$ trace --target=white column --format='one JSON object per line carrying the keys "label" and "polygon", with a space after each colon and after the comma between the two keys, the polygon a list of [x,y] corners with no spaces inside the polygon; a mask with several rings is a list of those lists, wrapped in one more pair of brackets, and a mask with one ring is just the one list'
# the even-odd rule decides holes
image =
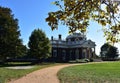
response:
{"label": "white column", "polygon": [[86,49],[83,49],[82,51],[82,55],[85,59],[86,57]]}

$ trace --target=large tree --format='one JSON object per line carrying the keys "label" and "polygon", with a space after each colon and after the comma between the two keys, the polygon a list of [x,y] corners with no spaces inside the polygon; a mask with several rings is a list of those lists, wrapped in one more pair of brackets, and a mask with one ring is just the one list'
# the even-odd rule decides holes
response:
{"label": "large tree", "polygon": [[0,60],[4,60],[8,58],[6,57],[10,58],[14,58],[18,56],[21,56],[23,53],[22,47],[23,48],[22,40],[19,38],[20,34],[18,23],[18,21],[15,17],[14,19],[14,15],[12,13],[11,9],[3,7],[0,7]]}
{"label": "large tree", "polygon": [[110,60],[108,59],[112,60],[116,59],[119,55],[118,50],[117,48],[107,43],[106,43],[101,47],[101,51],[100,54],[102,59],[105,60]]}
{"label": "large tree", "polygon": [[30,55],[31,58],[41,59],[45,59],[49,57],[50,57],[51,49],[50,42],[48,38],[47,38],[45,33],[41,30],[40,29],[36,29],[31,33],[31,37],[30,35],[28,45],[29,48],[28,55]]}
{"label": "large tree", "polygon": [[113,43],[113,44],[120,41],[120,35],[119,37],[120,31],[120,4],[119,0],[58,0],[53,3],[54,4],[59,7],[59,10],[54,12],[49,12],[47,17],[46,20],[51,28],[53,30],[58,28],[58,24],[61,22],[63,25],[67,25],[69,28],[69,32],[72,33],[76,31],[77,30],[84,33],[89,25],[89,23],[92,19],[93,20],[97,22],[103,26],[104,26],[104,28],[103,30],[105,34],[106,40]]}

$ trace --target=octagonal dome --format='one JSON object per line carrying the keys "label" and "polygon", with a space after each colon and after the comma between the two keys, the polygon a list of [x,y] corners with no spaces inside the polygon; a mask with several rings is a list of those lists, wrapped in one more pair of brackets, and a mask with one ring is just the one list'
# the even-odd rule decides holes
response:
{"label": "octagonal dome", "polygon": [[78,40],[82,40],[86,38],[86,36],[80,33],[74,33],[69,35],[66,37],[67,42],[68,41],[70,40],[73,41],[77,39]]}

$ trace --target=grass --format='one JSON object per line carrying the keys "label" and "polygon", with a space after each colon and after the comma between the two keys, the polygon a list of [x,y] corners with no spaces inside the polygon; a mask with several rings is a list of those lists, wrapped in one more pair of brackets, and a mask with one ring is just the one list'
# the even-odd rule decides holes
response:
{"label": "grass", "polygon": [[13,79],[17,79],[27,74],[36,70],[41,69],[47,67],[58,65],[57,63],[43,63],[38,65],[34,65],[34,68],[28,69],[16,69],[18,70],[12,69],[8,69],[4,67],[14,66],[18,66],[16,65],[20,66],[24,66],[28,64],[31,65],[28,63],[13,63],[11,64],[12,63],[5,65],[0,65],[0,83],[5,83]]}
{"label": "grass", "polygon": [[82,65],[73,66],[65,68],[58,72],[58,76],[61,82],[62,83],[120,83],[120,62],[106,62],[104,63],[97,63]]}

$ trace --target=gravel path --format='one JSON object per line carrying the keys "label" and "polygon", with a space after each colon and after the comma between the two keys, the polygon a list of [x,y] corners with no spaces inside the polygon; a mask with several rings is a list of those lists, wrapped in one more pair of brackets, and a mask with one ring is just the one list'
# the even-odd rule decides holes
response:
{"label": "gravel path", "polygon": [[65,67],[76,65],[80,65],[78,64],[64,64],[66,65],[62,65],[50,67],[38,70],[26,75],[26,76],[23,77],[17,80],[9,82],[10,83],[59,83],[59,81],[57,77],[57,72],[61,69]]}

